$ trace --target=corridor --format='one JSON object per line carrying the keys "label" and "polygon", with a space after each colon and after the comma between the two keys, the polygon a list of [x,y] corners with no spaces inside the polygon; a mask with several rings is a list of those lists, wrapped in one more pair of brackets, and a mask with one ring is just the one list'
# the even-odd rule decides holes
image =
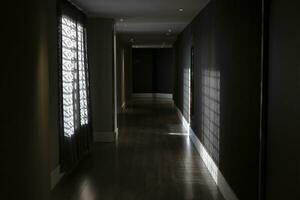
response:
{"label": "corridor", "polygon": [[114,143],[95,143],[93,148],[93,153],[85,158],[78,167],[61,181],[52,193],[52,200],[166,200],[223,200],[216,185],[199,155],[196,151],[186,132],[182,126],[175,107],[173,103],[165,101],[136,100],[119,116],[119,133],[118,140]]}
{"label": "corridor", "polygon": [[0,72],[1,105],[0,146],[1,170],[1,199],[6,200],[300,200],[300,136],[299,132],[300,106],[300,0],[74,0],[27,0],[23,1],[3,1],[2,7],[4,11],[1,24],[2,48]]}

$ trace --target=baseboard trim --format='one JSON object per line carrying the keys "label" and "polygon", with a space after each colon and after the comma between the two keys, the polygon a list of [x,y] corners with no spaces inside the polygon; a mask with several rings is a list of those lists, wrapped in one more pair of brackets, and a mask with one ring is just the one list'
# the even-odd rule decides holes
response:
{"label": "baseboard trim", "polygon": [[166,99],[173,100],[173,94],[163,93],[133,93],[132,96],[134,98],[147,98],[162,99]]}
{"label": "baseboard trim", "polygon": [[54,189],[56,185],[57,185],[64,175],[64,173],[61,173],[60,170],[60,165],[59,165],[51,172],[50,177],[51,184],[50,182],[51,190],[53,190]]}
{"label": "baseboard trim", "polygon": [[115,142],[117,140],[118,136],[118,129],[114,130],[116,131],[106,132],[94,132],[94,142]]}
{"label": "baseboard trim", "polygon": [[191,140],[195,148],[204,162],[213,179],[217,185],[220,191],[226,200],[238,200],[237,196],[236,195],[222,174],[218,167],[213,160],[204,146],[191,128],[189,124],[186,120],[179,109],[177,108],[178,115],[182,122],[184,127],[188,130],[190,140]]}

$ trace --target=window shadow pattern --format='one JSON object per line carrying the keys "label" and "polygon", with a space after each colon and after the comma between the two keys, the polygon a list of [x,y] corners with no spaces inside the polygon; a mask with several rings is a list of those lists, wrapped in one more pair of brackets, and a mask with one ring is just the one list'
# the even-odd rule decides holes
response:
{"label": "window shadow pattern", "polygon": [[190,123],[190,101],[191,87],[190,72],[190,68],[185,68],[184,70],[184,74],[183,91],[183,114],[188,123]]}
{"label": "window shadow pattern", "polygon": [[203,142],[205,147],[210,155],[217,165],[219,164],[219,156],[220,124],[220,72],[215,70],[203,70],[202,73],[202,126]]}

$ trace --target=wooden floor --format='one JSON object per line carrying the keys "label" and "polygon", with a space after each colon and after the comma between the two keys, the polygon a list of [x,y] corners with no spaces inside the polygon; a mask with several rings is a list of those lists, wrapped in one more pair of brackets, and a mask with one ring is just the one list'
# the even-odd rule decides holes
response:
{"label": "wooden floor", "polygon": [[136,101],[119,118],[119,140],[115,143],[99,143],[95,145],[93,153],[83,160],[76,170],[71,174],[65,177],[52,193],[52,200],[223,200],[213,180],[204,164],[185,133],[181,125],[174,106],[171,103]]}

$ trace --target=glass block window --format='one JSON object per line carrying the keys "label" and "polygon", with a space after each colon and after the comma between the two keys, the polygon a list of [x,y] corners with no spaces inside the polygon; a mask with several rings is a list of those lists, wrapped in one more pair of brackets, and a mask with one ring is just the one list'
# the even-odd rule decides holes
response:
{"label": "glass block window", "polygon": [[87,69],[85,28],[78,22],[67,16],[63,15],[61,18],[61,44],[62,62],[61,66],[62,78],[62,98],[63,120],[63,126],[64,136],[71,137],[75,132],[78,129],[82,126],[88,124],[88,102],[87,98],[88,82]]}
{"label": "glass block window", "polygon": [[87,74],[86,72],[87,68],[87,64],[85,56],[86,54],[86,49],[84,45],[85,44],[84,39],[84,32],[83,26],[79,24],[77,27],[78,39],[78,63],[79,83],[79,87],[80,107],[80,121],[81,125],[85,125],[88,124],[88,120],[87,95]]}

